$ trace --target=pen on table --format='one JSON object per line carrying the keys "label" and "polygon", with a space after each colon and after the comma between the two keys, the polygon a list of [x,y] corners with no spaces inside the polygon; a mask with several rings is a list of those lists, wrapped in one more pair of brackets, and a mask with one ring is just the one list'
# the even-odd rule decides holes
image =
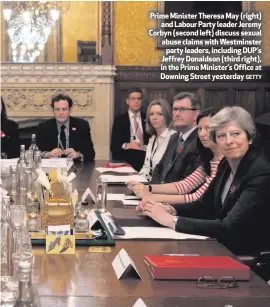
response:
{"label": "pen on table", "polygon": [[165,256],[199,256],[199,254],[162,254]]}

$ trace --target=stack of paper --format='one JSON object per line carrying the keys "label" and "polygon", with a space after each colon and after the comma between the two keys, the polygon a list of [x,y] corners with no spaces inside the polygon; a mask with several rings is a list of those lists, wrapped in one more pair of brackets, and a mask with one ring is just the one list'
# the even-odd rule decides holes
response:
{"label": "stack of paper", "polygon": [[136,200],[126,199],[121,201],[124,202],[122,203],[126,206],[137,206],[140,202],[140,200]]}
{"label": "stack of paper", "polygon": [[110,168],[103,167],[99,167],[95,169],[97,170],[97,171],[101,173],[107,172],[124,173],[137,173],[136,170],[135,170],[131,167],[126,167]]}
{"label": "stack of paper", "polygon": [[118,194],[112,193],[108,193],[107,196],[107,200],[116,200],[123,201],[124,199],[124,194]]}
{"label": "stack of paper", "polygon": [[181,233],[169,228],[159,227],[123,227],[124,230],[126,234],[124,236],[118,237],[116,238],[123,239],[134,239],[136,238],[145,239],[149,238],[154,239],[173,239],[184,240],[189,239],[204,240],[208,238],[208,237],[189,234]]}
{"label": "stack of paper", "polygon": [[129,181],[136,181],[144,183],[147,183],[147,180],[143,177],[139,175],[120,176],[117,175],[102,175],[102,178],[105,178],[107,180],[108,184],[124,184]]}

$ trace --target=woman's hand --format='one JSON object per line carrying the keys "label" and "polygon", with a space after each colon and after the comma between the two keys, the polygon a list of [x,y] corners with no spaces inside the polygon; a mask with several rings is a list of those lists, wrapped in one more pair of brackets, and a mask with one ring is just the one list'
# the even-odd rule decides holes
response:
{"label": "woman's hand", "polygon": [[148,200],[153,200],[153,193],[150,192],[148,188],[148,186],[146,186],[143,184],[136,181],[129,181],[131,182],[127,182],[128,188],[132,190],[136,195],[137,196],[143,199],[144,198]]}
{"label": "woman's hand", "polygon": [[148,186],[146,186],[142,184],[138,184],[138,185],[133,186],[133,191],[136,195],[137,196],[143,199],[148,200],[153,200],[153,193],[152,193],[148,190]]}
{"label": "woman's hand", "polygon": [[157,205],[161,206],[161,208],[165,211],[163,212],[169,213],[171,212],[171,208],[169,206],[165,205],[164,205],[161,203],[157,203],[153,201],[145,200],[147,199],[142,199],[142,200],[138,205],[136,208],[136,209],[138,212],[142,212],[144,211],[144,207],[147,202],[154,203]]}
{"label": "woman's hand", "polygon": [[132,190],[133,188],[133,186],[140,184],[142,184],[140,182],[133,180],[129,181],[127,181],[126,184],[128,187],[128,188]]}
{"label": "woman's hand", "polygon": [[165,208],[168,206],[163,206],[162,204],[153,202],[154,201],[145,201],[143,205],[143,214],[150,217],[158,223],[167,227],[174,228],[174,224],[173,216],[168,213]]}

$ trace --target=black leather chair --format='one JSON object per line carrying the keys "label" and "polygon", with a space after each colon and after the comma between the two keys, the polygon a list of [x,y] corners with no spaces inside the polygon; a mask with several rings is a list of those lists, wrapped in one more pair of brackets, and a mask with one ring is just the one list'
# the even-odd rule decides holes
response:
{"label": "black leather chair", "polygon": [[37,126],[36,125],[34,126],[20,128],[19,126],[19,133],[20,145],[25,145],[25,148],[28,149],[30,147],[31,143],[31,138],[32,134],[36,134],[37,130]]}
{"label": "black leather chair", "polygon": [[268,159],[270,162],[270,137],[269,139],[270,131],[270,112],[263,114],[256,118],[255,120],[257,131],[257,132],[260,136],[260,145],[262,150],[264,154]]}
{"label": "black leather chair", "polygon": [[258,256],[238,256],[238,257],[243,263],[247,265],[256,273],[263,279],[267,282],[270,280],[270,249],[269,251],[265,251],[261,252]]}

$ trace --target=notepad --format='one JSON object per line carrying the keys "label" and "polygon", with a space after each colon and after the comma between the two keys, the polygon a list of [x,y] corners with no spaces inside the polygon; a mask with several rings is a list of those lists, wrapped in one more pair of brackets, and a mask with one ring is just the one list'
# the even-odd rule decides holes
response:
{"label": "notepad", "polygon": [[129,181],[136,181],[144,183],[148,182],[147,181],[145,178],[139,175],[120,176],[117,175],[102,175],[102,178],[105,178],[107,180],[108,184],[124,184]]}
{"label": "notepad", "polygon": [[137,206],[140,202],[140,200],[136,200],[126,199],[121,201],[124,202],[122,203],[126,206]]}
{"label": "notepad", "polygon": [[208,237],[189,234],[177,232],[174,230],[169,228],[161,227],[123,227],[124,232],[125,230],[125,235],[117,237],[117,239],[164,239],[185,240],[190,239],[199,240],[204,240],[208,238]]}
{"label": "notepad", "polygon": [[125,167],[111,168],[101,167],[97,167],[96,170],[101,173],[107,172],[124,173],[137,173],[136,170],[135,170],[131,167]]}

